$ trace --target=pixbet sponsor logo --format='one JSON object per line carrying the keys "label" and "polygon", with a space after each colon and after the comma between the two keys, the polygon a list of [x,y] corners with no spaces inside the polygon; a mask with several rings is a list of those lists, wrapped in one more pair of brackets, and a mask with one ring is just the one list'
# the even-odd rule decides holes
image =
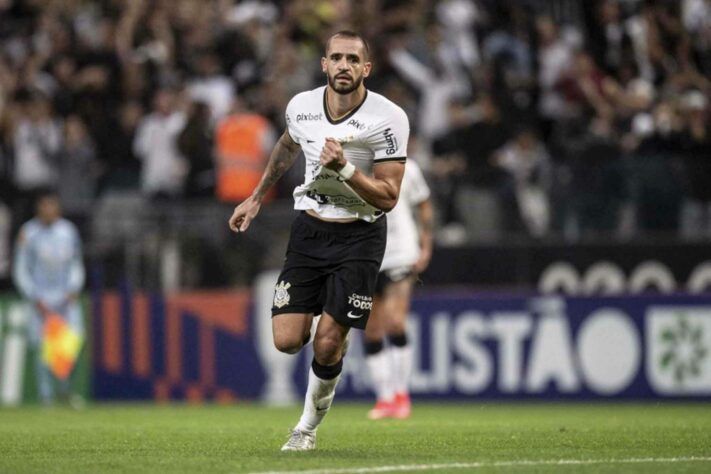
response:
{"label": "pixbet sponsor logo", "polygon": [[362,123],[355,119],[351,119],[347,124],[347,125],[352,126],[358,129],[359,130],[364,130],[366,127],[366,125]]}
{"label": "pixbet sponsor logo", "polygon": [[372,297],[360,295],[354,293],[348,297],[348,304],[354,308],[369,311],[372,309],[373,302]]}
{"label": "pixbet sponsor logo", "polygon": [[323,114],[321,113],[316,114],[312,113],[301,113],[296,115],[296,122],[298,123],[302,121],[319,121],[323,119]]}
{"label": "pixbet sponsor logo", "polygon": [[387,155],[392,155],[396,152],[397,146],[397,141],[395,137],[390,128],[386,128],[383,132],[384,137],[387,145],[386,152]]}

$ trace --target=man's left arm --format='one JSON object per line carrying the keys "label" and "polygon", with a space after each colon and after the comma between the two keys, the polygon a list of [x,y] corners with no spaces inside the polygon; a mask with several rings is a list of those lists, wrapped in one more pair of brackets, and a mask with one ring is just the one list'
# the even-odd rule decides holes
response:
{"label": "man's left arm", "polygon": [[333,138],[327,138],[320,157],[321,165],[338,173],[359,196],[369,204],[386,212],[392,210],[398,202],[401,183],[404,175],[409,135],[409,121],[404,111],[398,107],[387,112],[387,119],[370,131],[367,137],[363,137],[373,151],[373,176],[368,176],[356,168],[354,164],[348,162],[344,157],[341,143]]}
{"label": "man's left arm", "polygon": [[77,231],[73,231],[74,249],[74,254],[69,267],[66,301],[69,302],[73,301],[77,298],[83,287],[85,282],[85,270],[83,262],[81,247],[81,241]]}
{"label": "man's left arm", "polygon": [[366,175],[356,168],[344,158],[341,144],[333,138],[327,138],[319,159],[323,166],[337,172],[351,187],[357,194],[369,204],[386,212],[391,210],[398,202],[401,183],[405,168],[405,162],[391,161],[375,163],[372,177]]}

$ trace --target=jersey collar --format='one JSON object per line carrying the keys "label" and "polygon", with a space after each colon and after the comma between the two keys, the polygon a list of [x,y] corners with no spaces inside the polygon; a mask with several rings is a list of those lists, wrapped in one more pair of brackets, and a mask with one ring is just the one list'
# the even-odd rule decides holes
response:
{"label": "jersey collar", "polygon": [[365,94],[362,101],[347,114],[337,120],[332,119],[329,113],[327,103],[327,91],[328,87],[325,87],[323,95],[323,105],[324,113],[328,121],[332,124],[339,124],[343,122],[351,117],[359,110],[366,100],[368,96],[368,91],[369,90],[365,89]]}

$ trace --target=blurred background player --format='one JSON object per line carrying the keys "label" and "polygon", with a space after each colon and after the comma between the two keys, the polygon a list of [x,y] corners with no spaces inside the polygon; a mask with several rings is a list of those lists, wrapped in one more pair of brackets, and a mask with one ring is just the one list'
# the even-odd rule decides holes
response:
{"label": "blurred background player", "polygon": [[[78,297],[85,280],[85,272],[82,260],[80,237],[77,230],[71,222],[62,218],[60,202],[57,194],[52,191],[41,192],[36,202],[36,216],[22,226],[17,239],[14,261],[13,278],[16,286],[26,300],[30,303],[31,313],[29,328],[31,342],[36,348],[36,359],[39,396],[42,403],[48,405],[54,402],[54,377],[42,357],[42,348],[44,325],[46,319],[53,314],[60,316],[83,340],[84,328],[82,309]],[[84,402],[78,394],[72,393],[70,376],[60,382],[60,392],[75,408]]]}
{"label": "blurred background player", "polygon": [[[430,190],[418,165],[414,160],[409,160],[406,167],[398,203],[388,216],[387,239],[385,254],[377,281],[373,308],[365,333],[365,343],[366,361],[377,399],[375,407],[368,412],[369,419],[379,419],[388,417],[405,418],[410,417],[411,409],[408,385],[412,364],[412,352],[407,340],[406,325],[413,283],[419,273],[426,269],[432,254],[433,207],[430,198]],[[386,348],[384,343],[386,336],[389,344]]]}

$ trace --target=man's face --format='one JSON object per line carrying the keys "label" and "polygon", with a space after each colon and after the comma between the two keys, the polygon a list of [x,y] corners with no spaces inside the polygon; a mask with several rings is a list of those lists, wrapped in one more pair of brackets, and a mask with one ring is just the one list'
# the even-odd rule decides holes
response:
{"label": "man's face", "polygon": [[174,99],[174,95],[170,91],[164,90],[159,90],[154,97],[154,108],[159,114],[167,115],[171,113],[173,108]]}
{"label": "man's face", "polygon": [[328,51],[326,53],[327,57],[321,59],[322,71],[326,73],[329,86],[336,92],[343,95],[348,94],[356,90],[362,83],[363,79],[369,75],[372,65],[371,63],[366,61],[363,43],[359,39],[335,37],[331,39]]}
{"label": "man's face", "polygon": [[59,200],[56,196],[50,195],[41,198],[37,204],[37,216],[44,224],[50,224],[60,217],[61,213],[61,208]]}

